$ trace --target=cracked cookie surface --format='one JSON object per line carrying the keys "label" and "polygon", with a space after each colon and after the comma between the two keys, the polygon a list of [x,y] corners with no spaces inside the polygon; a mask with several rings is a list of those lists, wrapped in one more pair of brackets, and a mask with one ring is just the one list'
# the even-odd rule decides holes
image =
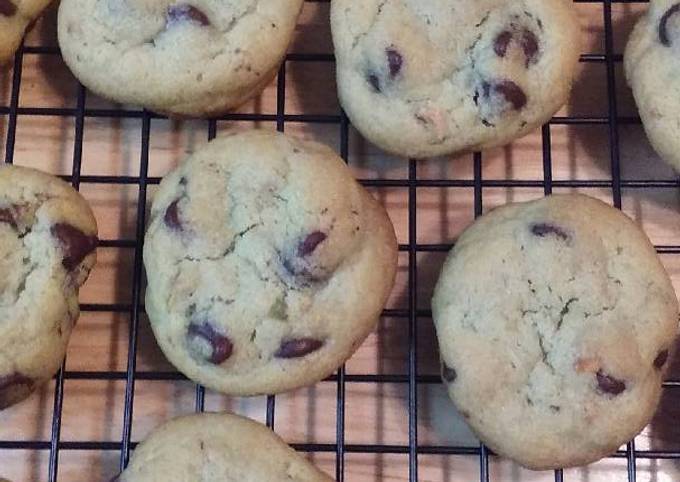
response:
{"label": "cracked cookie surface", "polygon": [[174,482],[196,481],[209,482],[329,482],[333,480],[316,468],[302,456],[296,452],[266,426],[243,417],[226,413],[205,413],[175,418],[159,427],[135,450],[128,467],[119,477],[114,479],[118,482],[153,482],[157,481]]}
{"label": "cracked cookie surface", "polygon": [[397,248],[393,228],[383,208],[355,181],[346,165],[332,150],[324,146],[265,131],[232,134],[208,143],[164,179],[153,203],[152,216],[145,244],[145,263],[149,284],[146,294],[146,306],[158,343],[172,363],[189,378],[225,393],[249,395],[280,392],[313,383],[331,374],[350,356],[374,328],[395,280]]}
{"label": "cracked cookie surface", "polygon": [[634,28],[627,45],[624,57],[624,63],[627,80],[632,90],[644,128],[652,145],[660,157],[680,172],[680,86],[677,81],[680,64],[680,2],[671,0],[652,0],[646,13]]}
{"label": "cracked cookie surface", "polygon": [[122,104],[137,104],[157,112],[178,116],[201,117],[221,114],[238,106],[261,91],[274,77],[291,40],[303,0],[246,0],[192,0],[187,2],[168,0],[63,0],[59,8],[58,29],[59,41],[64,59],[77,78],[90,89],[100,95]]}
{"label": "cracked cookie surface", "polygon": [[0,169],[0,290],[0,409],[8,407],[26,397],[38,386],[53,376],[61,365],[71,331],[79,315],[78,289],[85,281],[96,259],[97,229],[96,222],[86,201],[69,185],[54,177],[32,169],[3,165]]}
{"label": "cracked cookie surface", "polygon": [[387,151],[406,156],[420,158],[493,147],[505,144],[545,123],[566,101],[576,72],[579,50],[578,24],[570,0],[479,0],[475,1],[453,0],[334,0],[331,4],[331,22],[337,62],[337,79],[340,99],[352,122],[365,137]]}
{"label": "cracked cookie surface", "polygon": [[443,363],[442,377],[453,401],[477,435],[497,452],[535,470],[587,464],[609,454],[638,434],[651,418],[658,403],[663,377],[675,344],[678,322],[678,302],[669,278],[645,234],[625,215],[600,201],[581,195],[559,195],[532,202],[507,205],[487,213],[462,234],[446,261],[431,304]]}
{"label": "cracked cookie surface", "polygon": [[50,0],[0,0],[0,65],[10,60],[19,46],[24,35],[30,26],[50,3]]}

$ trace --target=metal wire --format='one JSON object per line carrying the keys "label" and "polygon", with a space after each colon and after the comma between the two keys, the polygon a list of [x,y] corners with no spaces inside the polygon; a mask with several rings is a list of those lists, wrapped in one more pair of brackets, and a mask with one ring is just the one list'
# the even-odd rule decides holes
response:
{"label": "metal wire", "polygon": [[[506,179],[482,179],[482,153],[473,154],[473,179],[418,179],[416,160],[409,161],[407,178],[361,180],[363,185],[377,188],[400,187],[408,189],[408,243],[400,246],[400,251],[408,254],[408,309],[387,309],[383,316],[408,320],[408,370],[404,375],[348,374],[343,367],[327,380],[337,386],[336,442],[332,444],[307,443],[293,445],[296,449],[305,452],[336,453],[335,475],[338,482],[346,480],[345,454],[351,453],[408,455],[409,482],[418,481],[418,456],[423,455],[460,455],[479,458],[479,481],[494,480],[489,471],[490,451],[485,447],[423,445],[418,441],[418,385],[441,383],[438,375],[418,373],[417,328],[420,321],[431,317],[431,311],[418,309],[417,258],[419,253],[448,251],[452,244],[419,244],[417,240],[417,195],[421,188],[469,188],[473,192],[475,218],[483,214],[483,189],[520,187],[542,189],[547,196],[556,188],[604,188],[612,190],[612,203],[620,209],[623,189],[678,189],[680,179],[621,179],[619,133],[620,125],[640,124],[639,117],[619,117],[616,96],[616,65],[622,61],[622,55],[613,51],[612,3],[647,3],[643,0],[572,0],[576,3],[602,4],[605,41],[605,54],[582,54],[581,62],[604,64],[606,69],[608,112],[606,117],[590,116],[556,117],[542,128],[543,180]],[[102,239],[101,247],[134,250],[131,303],[106,304],[102,303],[85,304],[81,307],[84,312],[128,313],[130,319],[126,371],[59,371],[56,377],[50,440],[0,440],[0,449],[49,451],[48,481],[58,481],[59,455],[61,451],[119,451],[121,469],[125,467],[136,444],[132,439],[135,382],[141,380],[184,380],[178,372],[137,371],[136,366],[140,317],[144,312],[141,296],[143,286],[142,253],[145,224],[147,188],[160,182],[160,178],[148,176],[151,121],[161,116],[142,110],[121,110],[85,108],[86,90],[79,84],[76,108],[19,107],[24,55],[60,55],[56,47],[22,46],[15,57],[9,106],[0,106],[0,116],[7,116],[5,163],[12,163],[14,159],[17,120],[19,116],[47,116],[74,117],[75,138],[71,176],[61,176],[78,188],[83,183],[95,184],[138,185],[138,198],[135,239]],[[408,386],[408,444],[345,444],[345,390],[348,383],[381,383],[404,384]],[[100,441],[62,441],[60,434],[65,380],[118,380],[125,383],[125,400],[122,436],[120,442]],[[141,119],[141,155],[139,176],[81,175],[81,168],[85,119],[95,117]],[[607,127],[611,170],[611,179],[552,180],[551,125],[602,125]],[[286,122],[339,125],[339,151],[347,162],[349,151],[349,122],[344,112],[328,115],[286,114],[286,67],[291,62],[334,62],[333,54],[306,54],[290,53],[278,74],[276,114],[229,114],[209,122],[207,139],[215,138],[218,122],[233,121],[275,122],[278,131],[284,131]],[[680,459],[679,451],[636,450],[634,440],[612,458],[626,458],[628,482],[636,481],[636,459]],[[267,397],[266,423],[274,429],[276,402],[274,397]],[[196,386],[195,411],[204,411],[205,388]],[[658,253],[680,254],[680,245],[656,246]],[[668,380],[664,384],[665,389],[680,388],[680,380]],[[555,482],[564,481],[563,471],[555,471]],[[306,0],[320,2],[329,0]]]}

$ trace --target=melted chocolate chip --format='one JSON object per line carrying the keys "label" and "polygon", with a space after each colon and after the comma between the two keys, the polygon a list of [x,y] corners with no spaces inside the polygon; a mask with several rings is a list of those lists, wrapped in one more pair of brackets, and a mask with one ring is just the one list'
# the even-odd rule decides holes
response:
{"label": "melted chocolate chip", "polygon": [[534,236],[540,237],[555,236],[567,242],[570,238],[569,234],[561,228],[555,225],[547,223],[537,223],[531,225],[531,231]]}
{"label": "melted chocolate chip", "polygon": [[324,233],[319,231],[315,231],[310,234],[298,245],[297,254],[301,257],[305,257],[312,254],[321,243],[327,239],[327,235]]}
{"label": "melted chocolate chip", "polygon": [[665,365],[668,359],[669,354],[669,350],[663,350],[658,353],[658,354],[653,363],[655,368],[660,369]]}
{"label": "melted chocolate chip", "polygon": [[0,208],[0,223],[5,223],[10,225],[16,229],[17,225],[16,219],[15,212],[12,208]]}
{"label": "melted chocolate chip", "polygon": [[[385,51],[389,73],[389,79],[393,79],[399,75],[403,66],[403,57],[400,52],[393,47],[387,47]],[[374,92],[378,93],[382,93],[381,77],[373,71],[369,71],[366,75],[366,80],[373,88]]]}
{"label": "melted chocolate chip", "polygon": [[505,100],[516,110],[520,110],[527,105],[527,97],[523,90],[515,83],[509,80],[503,80],[493,85],[493,91],[504,97]]}
{"label": "melted chocolate chip", "polygon": [[668,23],[671,17],[680,11],[680,3],[676,3],[667,10],[662,17],[659,24],[659,38],[661,43],[665,46],[670,47],[672,43],[672,40],[669,35],[668,28]]}
{"label": "melted chocolate chip", "polygon": [[206,15],[200,9],[188,4],[178,4],[168,7],[167,14],[167,24],[185,21],[189,21],[197,23],[202,26],[206,26],[210,25],[210,21]]}
{"label": "melted chocolate chip", "polygon": [[622,393],[626,388],[625,382],[621,380],[617,379],[612,376],[606,374],[600,370],[596,374],[597,382],[599,390],[604,393],[614,395],[618,395]]}
{"label": "melted chocolate chip", "polygon": [[233,351],[233,345],[229,338],[217,332],[213,326],[209,322],[197,323],[191,322],[188,328],[187,335],[190,341],[194,341],[201,340],[206,342],[210,347],[210,354],[205,356],[206,360],[215,365],[223,364],[231,355]]}
{"label": "melted chocolate chip", "polygon": [[539,46],[538,40],[535,34],[531,31],[525,28],[522,33],[521,43],[522,49],[525,55],[526,61],[526,67],[527,67],[536,61],[538,56]]}
{"label": "melted chocolate chip", "polygon": [[443,363],[442,364],[442,378],[445,382],[450,383],[454,383],[457,378],[457,374],[456,370]]}
{"label": "melted chocolate chip", "polygon": [[493,45],[494,51],[498,57],[504,58],[507,52],[507,50],[513,38],[513,33],[507,30],[505,30],[498,35],[495,39]]}
{"label": "melted chocolate chip", "polygon": [[375,74],[369,74],[367,78],[368,81],[371,85],[376,93],[380,93],[381,92],[381,88],[380,81],[377,75]]}
{"label": "melted chocolate chip", "polygon": [[520,32],[514,32],[507,30],[505,30],[496,37],[493,44],[494,51],[499,58],[504,58],[511,43],[519,37],[519,42],[526,60],[525,68],[536,62],[539,48],[538,40],[535,34],[530,30],[525,28]]}
{"label": "melted chocolate chip", "polygon": [[400,72],[402,68],[403,64],[403,57],[395,48],[391,47],[386,49],[386,56],[387,56],[390,75],[393,78],[397,76]]}
{"label": "melted chocolate chip", "polygon": [[13,16],[17,11],[17,6],[10,0],[0,0],[0,15],[7,16]]}
{"label": "melted chocolate chip", "polygon": [[274,355],[274,357],[288,359],[302,357],[320,349],[324,343],[320,340],[312,338],[301,338],[297,339],[291,339],[282,341],[281,345]]}
{"label": "melted chocolate chip", "polygon": [[52,226],[51,231],[52,235],[59,240],[64,254],[62,262],[63,266],[69,271],[75,269],[83,260],[86,256],[96,249],[98,242],[97,236],[89,236],[77,228],[71,225],[63,223],[59,223]]}
{"label": "melted chocolate chip", "polygon": [[178,209],[179,200],[175,200],[170,204],[166,210],[164,217],[164,221],[167,226],[172,229],[179,231],[183,230],[183,226],[179,214],[179,207]]}
{"label": "melted chocolate chip", "polygon": [[302,285],[307,286],[313,283],[321,281],[327,278],[330,274],[329,270],[318,259],[310,257],[327,238],[326,234],[320,231],[316,231],[309,234],[301,240],[289,250],[287,252],[278,254],[282,266],[288,275],[292,276],[296,285]]}

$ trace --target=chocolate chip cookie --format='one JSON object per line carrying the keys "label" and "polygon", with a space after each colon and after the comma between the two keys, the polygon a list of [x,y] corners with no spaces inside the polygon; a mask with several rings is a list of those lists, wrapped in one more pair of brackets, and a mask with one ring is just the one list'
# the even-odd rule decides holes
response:
{"label": "chocolate chip cookie", "polygon": [[678,57],[680,53],[680,2],[669,0],[651,0],[648,11],[641,19],[632,32],[625,52],[624,61],[626,76],[634,95],[645,130],[652,145],[659,155],[680,172],[680,85],[678,85],[677,69],[680,64]]}
{"label": "chocolate chip cookie", "polygon": [[25,32],[51,2],[48,0],[0,0],[0,64],[10,60],[16,51],[20,44]]}
{"label": "chocolate chip cookie", "polygon": [[202,413],[173,419],[155,430],[144,442],[137,447],[126,470],[115,480],[119,482],[153,482],[157,481],[174,482],[198,481],[243,482],[332,482],[330,478],[298,454],[273,432],[265,426],[243,417],[225,413]]}
{"label": "chocolate chip cookie", "polygon": [[25,398],[40,384],[50,379],[58,370],[64,357],[71,331],[79,315],[78,289],[85,281],[96,260],[97,230],[96,222],[86,201],[69,185],[54,177],[32,169],[3,165],[0,169],[0,294],[0,410]]}
{"label": "chocolate chip cookie", "polygon": [[146,307],[158,343],[170,361],[188,377],[207,386],[229,394],[250,395],[275,393],[314,383],[333,373],[358,347],[375,326],[392,287],[396,271],[397,245],[392,225],[383,208],[354,179],[344,163],[330,148],[264,130],[245,133],[234,133],[207,144],[163,180],[154,201],[144,249],[147,276]]}
{"label": "chocolate chip cookie", "polygon": [[570,0],[438,0],[425,2],[409,0],[334,0],[331,4],[331,22],[337,62],[337,78],[340,100],[356,128],[369,140],[386,150],[401,155],[419,158],[487,148],[506,144],[545,123],[566,102],[575,74],[579,51],[578,25]]}
{"label": "chocolate chip cookie", "polygon": [[659,401],[662,380],[674,348],[678,325],[678,304],[672,284],[645,234],[627,216],[600,201],[581,195],[559,195],[527,203],[513,204],[493,210],[464,231],[447,259],[435,290],[432,306],[443,365],[442,376],[451,398],[476,434],[495,451],[533,469],[550,469],[588,464],[611,453],[639,433],[649,421]]}
{"label": "chocolate chip cookie", "polygon": [[192,0],[188,2],[172,0],[62,0],[59,11],[58,24],[59,41],[64,59],[75,75],[83,84],[96,93],[119,103],[140,105],[154,111],[177,116],[200,117],[217,115],[236,107],[260,92],[274,77],[290,43],[303,0],[279,0],[275,1],[253,0]]}

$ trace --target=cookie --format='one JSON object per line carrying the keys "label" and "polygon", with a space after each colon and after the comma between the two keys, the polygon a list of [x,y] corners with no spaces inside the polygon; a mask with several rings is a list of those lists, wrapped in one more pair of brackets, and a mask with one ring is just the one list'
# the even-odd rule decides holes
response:
{"label": "cookie", "polygon": [[0,0],[0,64],[11,60],[13,56],[20,44],[26,31],[48,5],[51,3],[50,0]]}
{"label": "cookie", "polygon": [[79,315],[78,290],[85,281],[96,260],[97,228],[92,212],[84,199],[69,185],[54,177],[32,169],[3,165],[0,169],[0,284],[0,410],[25,398],[38,386],[52,377],[58,370],[64,358],[71,331]]}
{"label": "cookie", "polygon": [[239,395],[272,394],[315,383],[333,373],[358,347],[375,327],[394,282],[398,250],[394,231],[386,212],[354,179],[344,162],[329,147],[266,131],[230,134],[206,145],[164,178],[154,200],[144,250],[147,278],[146,307],[157,341],[169,360],[189,378],[218,391]]}
{"label": "cookie", "polygon": [[332,482],[330,478],[298,454],[273,432],[265,426],[244,417],[225,413],[202,413],[176,418],[159,427],[141,444],[137,447],[126,470],[114,480],[121,482],[191,482],[200,480],[206,482]]}
{"label": "cookie", "polygon": [[481,1],[441,0],[422,2],[410,0],[332,0],[331,5],[331,23],[337,63],[337,79],[340,101],[354,125],[366,138],[385,150],[400,155],[418,158],[489,148],[506,144],[545,123],[566,101],[575,75],[579,52],[579,30],[571,0],[485,0]]}
{"label": "cookie", "polygon": [[680,51],[680,2],[669,0],[651,0],[649,9],[634,28],[625,50],[624,61],[626,77],[634,96],[644,128],[652,145],[661,158],[680,172],[680,87],[677,82],[677,71],[680,66],[678,58]]}
{"label": "cookie", "polygon": [[623,213],[597,200],[581,195],[556,195],[537,201],[507,205],[489,212],[465,231],[446,260],[434,294],[432,308],[443,364],[442,377],[452,400],[475,433],[496,452],[532,469],[550,469],[583,465],[609,455],[640,432],[650,420],[659,401],[664,375],[674,348],[678,325],[678,304],[672,284],[646,235]]}
{"label": "cookie", "polygon": [[77,78],[92,91],[115,102],[140,105],[156,112],[185,117],[201,117],[218,115],[237,107],[260,92],[275,77],[291,40],[303,0],[279,0],[275,1],[193,0],[189,2],[166,0],[63,0],[59,8],[58,37],[64,59]]}

